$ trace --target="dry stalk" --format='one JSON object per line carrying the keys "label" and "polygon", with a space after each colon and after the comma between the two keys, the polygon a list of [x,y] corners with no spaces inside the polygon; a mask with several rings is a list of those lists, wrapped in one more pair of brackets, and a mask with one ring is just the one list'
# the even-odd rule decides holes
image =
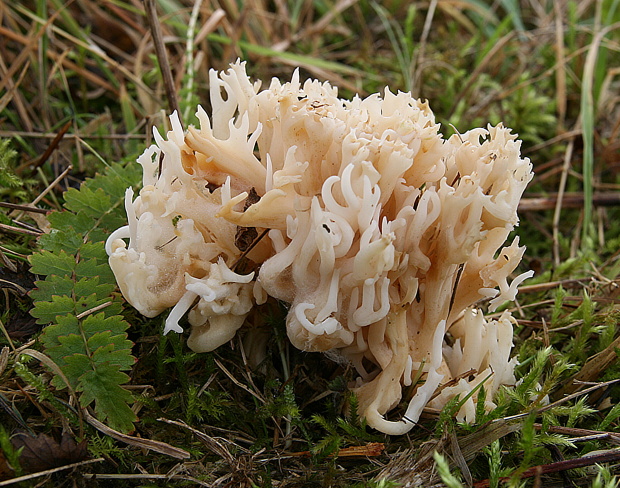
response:
{"label": "dry stalk", "polygon": [[157,14],[155,0],[146,0],[145,3],[146,12],[154,44],[159,66],[161,71],[169,107],[171,113],[176,111],[179,116],[181,115],[179,108],[174,81],[170,67],[159,20]]}

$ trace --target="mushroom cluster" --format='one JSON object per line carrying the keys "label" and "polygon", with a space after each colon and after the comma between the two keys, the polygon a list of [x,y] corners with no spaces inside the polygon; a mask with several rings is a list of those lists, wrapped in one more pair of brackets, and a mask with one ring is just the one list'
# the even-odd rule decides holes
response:
{"label": "mushroom cluster", "polygon": [[[489,321],[475,305],[484,300],[491,311],[515,297],[519,283],[534,273],[529,271],[510,279],[525,252],[516,239],[504,245],[518,221],[517,205],[533,171],[529,160],[520,157],[520,142],[503,126],[476,129],[444,139],[427,103],[412,98],[410,94],[389,92],[348,100],[338,98],[336,88],[314,80],[300,81],[298,71],[287,84],[274,79],[267,90],[249,80],[243,63],[236,63],[223,73],[210,72],[211,116],[198,107],[199,128],[190,127],[185,133],[175,113],[166,140],[155,130],[155,143],[137,160],[143,166],[143,187],[136,199],[128,189],[125,202],[129,223],[108,237],[109,260],[124,297],[148,318],[172,306],[164,331],[182,332],[179,321],[187,311],[191,330],[187,345],[195,351],[210,351],[230,340],[256,308],[270,297],[288,303],[287,330],[291,342],[303,351],[331,351],[351,361],[359,376],[353,388],[369,425],[390,435],[409,432],[426,405],[439,408],[456,395],[465,400],[458,417],[472,421],[479,395],[471,393],[484,386],[486,409],[493,408],[493,396],[500,386],[513,383],[512,319],[508,311]],[[405,415],[390,421],[385,416],[400,403],[405,386],[409,393]],[[239,262],[250,263],[250,274],[240,270]]]}

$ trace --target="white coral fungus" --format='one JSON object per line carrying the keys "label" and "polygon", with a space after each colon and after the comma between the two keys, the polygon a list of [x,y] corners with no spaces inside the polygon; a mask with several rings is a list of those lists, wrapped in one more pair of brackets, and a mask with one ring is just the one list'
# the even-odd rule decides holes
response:
{"label": "white coral fungus", "polygon": [[[235,63],[226,72],[210,74],[212,115],[198,107],[199,127],[183,131],[175,113],[167,140],[155,132],[155,143],[137,160],[143,167],[143,187],[135,201],[128,189],[126,204],[129,224],[111,235],[107,246],[112,268],[126,299],[147,317],[173,306],[164,331],[181,331],[178,321],[188,311],[192,331],[188,345],[196,351],[210,351],[231,339],[253,310],[270,296],[290,304],[286,325],[291,343],[305,351],[334,351],[352,362],[360,375],[354,388],[369,425],[388,434],[409,432],[426,405],[440,408],[458,393],[462,399],[483,383],[486,409],[493,408],[492,398],[501,384],[513,384],[512,319],[508,312],[490,321],[473,305],[488,298],[490,311],[516,296],[518,284],[533,274],[530,270],[509,281],[524,252],[517,239],[502,247],[518,221],[516,207],[533,172],[529,160],[520,158],[520,142],[503,126],[476,129],[443,140],[429,106],[405,93],[374,94],[366,98],[339,99],[335,87],[311,79],[301,84],[297,71],[289,84],[274,79],[267,90],[249,80],[243,63]],[[235,266],[251,240],[264,231],[266,235],[246,256],[256,272],[239,275]],[[404,386],[414,386],[401,420],[386,420],[386,414],[400,403]],[[479,395],[473,393],[458,412],[461,419],[473,420]]]}

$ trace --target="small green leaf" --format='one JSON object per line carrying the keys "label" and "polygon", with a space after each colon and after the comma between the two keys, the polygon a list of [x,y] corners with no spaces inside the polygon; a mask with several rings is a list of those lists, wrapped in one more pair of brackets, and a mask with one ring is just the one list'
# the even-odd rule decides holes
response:
{"label": "small green leaf", "polygon": [[98,218],[110,211],[112,203],[109,196],[100,188],[93,190],[85,186],[78,190],[72,187],[64,194],[65,202],[65,207],[69,210],[78,214],[82,213],[92,218]]}
{"label": "small green leaf", "polygon": [[80,399],[80,404],[85,407],[95,402],[95,412],[99,418],[108,420],[111,427],[121,431],[129,431],[133,429],[133,422],[137,419],[134,413],[127,405],[133,401],[132,395],[120,386],[129,380],[128,376],[120,371],[118,365],[98,364],[92,369],[87,370],[81,377],[77,390],[82,392]]}
{"label": "small green leaf", "polygon": [[31,270],[32,274],[45,275],[64,275],[71,276],[76,266],[75,257],[68,254],[64,251],[53,253],[44,250],[44,251],[34,254],[30,256]]}
{"label": "small green leaf", "polygon": [[75,301],[69,296],[53,296],[50,301],[45,301],[35,302],[30,314],[37,319],[37,323],[42,324],[47,324],[56,321],[57,317],[66,315],[75,312]]}
{"label": "small green leaf", "polygon": [[75,272],[78,279],[83,277],[92,278],[100,278],[102,282],[113,283],[113,274],[108,264],[95,259],[89,259],[84,261],[80,261],[76,266]]}
{"label": "small green leaf", "polygon": [[83,244],[83,239],[81,235],[76,232],[73,228],[68,228],[65,230],[53,229],[47,234],[43,234],[39,239],[39,244],[40,248],[53,252],[58,252],[63,251],[71,255],[76,255]]}
{"label": "small green leaf", "polygon": [[82,235],[91,230],[94,224],[93,219],[84,214],[76,214],[65,211],[58,212],[54,212],[48,215],[48,220],[54,229],[65,231],[71,231]]}
{"label": "small green leaf", "polygon": [[43,301],[50,301],[54,295],[59,296],[65,295],[69,296],[73,290],[74,282],[69,276],[65,275],[60,276],[58,275],[50,275],[44,280],[36,282],[37,288],[30,293],[31,298],[36,302]]}

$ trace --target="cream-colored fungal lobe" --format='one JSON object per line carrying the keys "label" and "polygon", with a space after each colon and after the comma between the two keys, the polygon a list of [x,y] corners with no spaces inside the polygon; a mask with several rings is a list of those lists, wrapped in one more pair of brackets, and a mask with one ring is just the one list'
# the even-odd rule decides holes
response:
{"label": "cream-colored fungal lobe", "polygon": [[415,425],[425,405],[440,408],[457,395],[467,398],[457,416],[473,422],[479,396],[471,393],[484,386],[486,410],[494,407],[493,398],[500,386],[513,384],[512,319],[508,311],[489,321],[478,306],[486,300],[490,311],[515,298],[518,285],[533,273],[529,271],[513,276],[525,252],[516,239],[505,244],[518,222],[517,205],[533,173],[529,160],[520,157],[520,142],[503,125],[476,129],[444,139],[429,106],[406,93],[386,91],[365,98],[341,99],[333,86],[313,80],[301,82],[298,71],[287,84],[275,79],[265,89],[249,80],[243,63],[236,63],[223,73],[210,72],[211,114],[198,107],[199,127],[184,131],[174,113],[166,139],[155,132],[155,143],[137,160],[143,166],[143,188],[135,199],[129,189],[125,201],[129,224],[111,235],[107,244],[110,262],[125,298],[141,312],[151,317],[172,306],[164,331],[182,332],[180,322],[185,313],[192,329],[187,344],[196,351],[210,351],[230,340],[244,323],[262,314],[258,306],[270,297],[289,303],[286,325],[291,343],[304,351],[318,351],[352,362],[359,376],[353,386],[361,412],[372,427],[389,434],[404,434]]}

